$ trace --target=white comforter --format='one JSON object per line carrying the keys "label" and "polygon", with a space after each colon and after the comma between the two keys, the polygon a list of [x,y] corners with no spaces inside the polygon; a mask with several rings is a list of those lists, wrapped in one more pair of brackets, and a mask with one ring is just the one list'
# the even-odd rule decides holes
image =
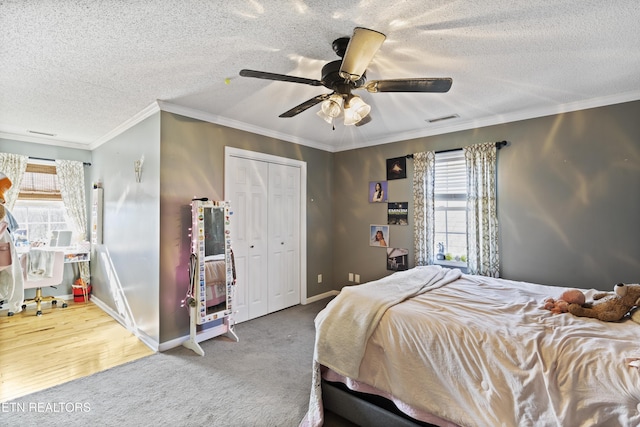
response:
{"label": "white comforter", "polygon": [[357,377],[367,341],[387,309],[409,298],[439,287],[458,279],[461,275],[459,270],[444,269],[438,266],[426,266],[395,273],[382,279],[357,286],[345,287],[337,297],[329,303],[326,309],[319,313],[315,320],[317,337],[329,336],[330,340],[316,339],[315,356],[316,361],[325,366],[329,366],[342,375],[353,378]]}
{"label": "white comforter", "polygon": [[[575,317],[570,314],[553,315],[540,307],[546,297],[558,297],[564,288],[466,275],[446,286],[438,287],[387,309],[368,339],[355,380],[372,386],[418,409],[462,426],[640,426],[640,372],[628,362],[640,358],[640,325],[630,321],[615,323]],[[323,359],[322,364],[340,373],[347,372],[329,360]],[[304,423],[314,424],[311,405]],[[596,291],[585,291],[588,300]]]}

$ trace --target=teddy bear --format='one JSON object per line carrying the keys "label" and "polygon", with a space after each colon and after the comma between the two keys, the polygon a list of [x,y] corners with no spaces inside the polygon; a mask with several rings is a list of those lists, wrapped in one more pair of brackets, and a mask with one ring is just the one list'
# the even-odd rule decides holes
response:
{"label": "teddy bear", "polygon": [[609,292],[599,293],[593,296],[596,302],[582,305],[576,304],[569,304],[568,311],[576,316],[595,318],[604,321],[613,322],[621,320],[631,309],[640,304],[640,284],[629,284],[619,283],[615,285],[613,295]]}
{"label": "teddy bear", "polygon": [[576,289],[571,289],[566,291],[561,294],[560,298],[556,299],[552,298],[548,298],[545,300],[543,308],[550,310],[554,314],[567,313],[569,304],[573,303],[581,305],[585,304],[586,299],[584,294],[580,290]]}

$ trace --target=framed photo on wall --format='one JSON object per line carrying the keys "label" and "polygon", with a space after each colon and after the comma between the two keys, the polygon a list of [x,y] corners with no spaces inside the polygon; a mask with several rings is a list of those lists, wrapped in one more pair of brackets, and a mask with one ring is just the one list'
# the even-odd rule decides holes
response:
{"label": "framed photo on wall", "polygon": [[369,244],[370,246],[383,247],[387,247],[389,243],[389,225],[370,225],[370,229]]}
{"label": "framed photo on wall", "polygon": [[388,225],[408,225],[408,202],[388,202]]}
{"label": "framed photo on wall", "polygon": [[387,174],[387,180],[403,179],[407,177],[406,166],[406,157],[399,157],[386,160]]}
{"label": "framed photo on wall", "polygon": [[396,271],[402,271],[408,269],[408,249],[400,248],[387,248],[387,270]]}
{"label": "framed photo on wall", "polygon": [[388,198],[387,191],[387,181],[370,181],[369,184],[369,202],[373,203],[382,202],[386,202]]}

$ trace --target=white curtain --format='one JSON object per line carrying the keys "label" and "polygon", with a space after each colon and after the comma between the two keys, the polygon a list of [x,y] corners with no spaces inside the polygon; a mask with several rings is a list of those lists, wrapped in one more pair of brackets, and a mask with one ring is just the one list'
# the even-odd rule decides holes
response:
{"label": "white curtain", "polygon": [[414,153],[413,195],[414,203],[414,247],[415,265],[417,266],[433,264],[435,259],[434,250],[435,231],[434,224],[435,211],[434,204],[435,154],[433,151]]}
{"label": "white curtain", "polygon": [[[85,200],[85,191],[84,166],[82,162],[66,160],[55,160],[57,176],[61,194],[68,216],[77,233],[84,239],[86,239],[87,233],[87,217],[86,213],[87,207]],[[80,277],[87,283],[89,283],[90,274],[89,266],[84,262],[79,263]]]}
{"label": "white curtain", "polygon": [[11,212],[17,200],[22,179],[27,166],[28,156],[9,153],[0,153],[0,172],[2,172],[11,180],[12,184],[11,188],[5,194],[5,205]]}
{"label": "white curtain", "polygon": [[484,143],[465,147],[464,151],[467,173],[467,207],[468,273],[499,278],[498,222],[497,215],[496,180],[496,171],[497,151],[495,143]]}

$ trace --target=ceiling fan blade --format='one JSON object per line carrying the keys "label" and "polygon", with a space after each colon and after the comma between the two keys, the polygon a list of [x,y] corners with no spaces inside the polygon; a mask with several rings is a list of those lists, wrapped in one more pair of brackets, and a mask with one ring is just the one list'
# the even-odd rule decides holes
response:
{"label": "ceiling fan blade", "polygon": [[296,115],[301,113],[323,101],[329,98],[331,94],[322,94],[308,100],[291,109],[286,112],[281,114],[279,117],[283,118],[287,118],[296,116]]}
{"label": "ceiling fan blade", "polygon": [[317,80],[300,77],[291,76],[280,74],[244,69],[242,69],[239,74],[244,77],[251,77],[265,79],[270,80],[290,82],[297,83],[306,84],[314,86],[322,86],[323,84],[321,81]]}
{"label": "ceiling fan blade", "polygon": [[417,78],[415,79],[402,79],[380,80],[373,80],[366,84],[365,88],[371,93],[384,92],[430,92],[443,93],[449,91],[452,85],[452,78]]}
{"label": "ceiling fan blade", "polygon": [[351,81],[355,81],[361,78],[364,74],[368,66],[386,38],[384,34],[376,31],[360,27],[356,27],[347,47],[339,72],[340,76]]}

